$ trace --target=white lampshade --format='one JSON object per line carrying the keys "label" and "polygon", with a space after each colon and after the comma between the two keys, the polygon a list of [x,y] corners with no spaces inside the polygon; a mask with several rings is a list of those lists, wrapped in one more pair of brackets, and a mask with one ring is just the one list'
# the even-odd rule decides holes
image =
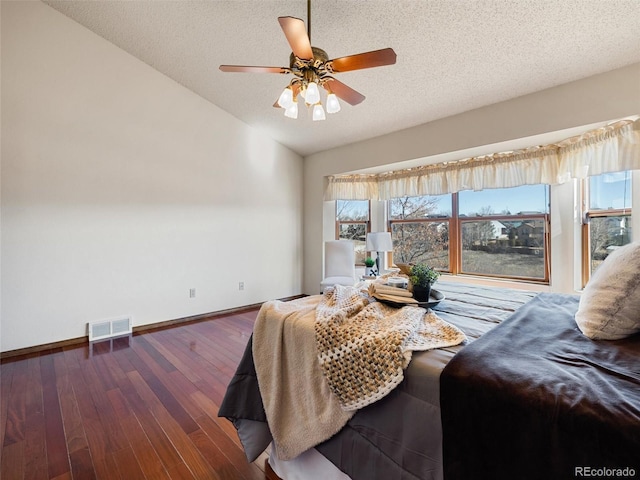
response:
{"label": "white lampshade", "polygon": [[337,96],[333,93],[331,93],[327,95],[326,108],[327,113],[331,113],[330,114],[339,112],[341,108]]}
{"label": "white lampshade", "polygon": [[317,103],[314,105],[312,117],[313,121],[316,121],[325,120],[326,118],[324,110],[321,104]]}
{"label": "white lampshade", "polygon": [[281,94],[278,100],[278,105],[283,108],[287,109],[290,108],[293,102],[293,93],[291,88],[290,87],[286,87]]}
{"label": "white lampshade", "polygon": [[390,232],[372,232],[367,234],[366,239],[366,247],[367,251],[384,252],[393,251],[393,245]]}
{"label": "white lampshade", "polygon": [[297,101],[293,101],[290,107],[286,108],[284,115],[289,118],[297,119],[298,115],[298,103]]}
{"label": "white lampshade", "polygon": [[305,99],[306,103],[310,105],[314,105],[320,101],[320,94],[317,83],[313,82],[309,82],[307,86]]}

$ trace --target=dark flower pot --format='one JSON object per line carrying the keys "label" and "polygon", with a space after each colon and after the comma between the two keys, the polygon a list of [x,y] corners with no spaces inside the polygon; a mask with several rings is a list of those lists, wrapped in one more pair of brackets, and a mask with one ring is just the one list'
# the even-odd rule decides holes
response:
{"label": "dark flower pot", "polygon": [[423,286],[413,285],[413,295],[415,299],[419,302],[428,302],[430,297],[431,287],[430,283],[427,287]]}

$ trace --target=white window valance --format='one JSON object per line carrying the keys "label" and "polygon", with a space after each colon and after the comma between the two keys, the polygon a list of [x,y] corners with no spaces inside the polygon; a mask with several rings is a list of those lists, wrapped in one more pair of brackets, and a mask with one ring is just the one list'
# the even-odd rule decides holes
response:
{"label": "white window valance", "polygon": [[436,195],[464,190],[480,190],[490,188],[506,188],[529,184],[556,184],[575,178],[615,171],[640,169],[640,119],[620,121],[555,144],[533,147],[521,150],[469,158],[458,161],[374,174],[361,174],[329,176],[324,200],[357,200],[376,199],[383,200],[403,196]]}
{"label": "white window valance", "polygon": [[640,168],[640,119],[633,121],[622,121],[563,141],[558,144],[558,156],[560,181],[570,178],[579,178],[606,173],[629,170],[635,170]]}

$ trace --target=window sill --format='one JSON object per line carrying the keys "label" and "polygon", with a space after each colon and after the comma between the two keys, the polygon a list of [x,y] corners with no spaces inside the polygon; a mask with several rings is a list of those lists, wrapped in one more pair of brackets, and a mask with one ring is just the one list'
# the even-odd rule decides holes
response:
{"label": "window sill", "polygon": [[550,292],[551,290],[550,285],[528,282],[481,277],[466,275],[452,275],[443,273],[438,281],[476,285],[499,287],[542,292]]}

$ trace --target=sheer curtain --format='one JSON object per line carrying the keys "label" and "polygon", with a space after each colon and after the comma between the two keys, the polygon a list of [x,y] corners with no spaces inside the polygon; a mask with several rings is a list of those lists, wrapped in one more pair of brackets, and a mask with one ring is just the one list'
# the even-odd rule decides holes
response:
{"label": "sheer curtain", "polygon": [[329,176],[324,200],[362,200],[371,199],[384,200],[401,196],[435,195],[471,189],[504,188],[528,184],[555,184],[590,175],[616,171],[640,169],[640,119],[620,121],[555,144],[536,146],[522,150],[469,158],[459,161],[367,175],[351,175]]}
{"label": "sheer curtain", "polygon": [[563,141],[558,144],[559,170],[562,180],[573,178],[582,178],[589,176],[619,171],[640,169],[640,118],[634,121],[621,121],[593,131]]}

